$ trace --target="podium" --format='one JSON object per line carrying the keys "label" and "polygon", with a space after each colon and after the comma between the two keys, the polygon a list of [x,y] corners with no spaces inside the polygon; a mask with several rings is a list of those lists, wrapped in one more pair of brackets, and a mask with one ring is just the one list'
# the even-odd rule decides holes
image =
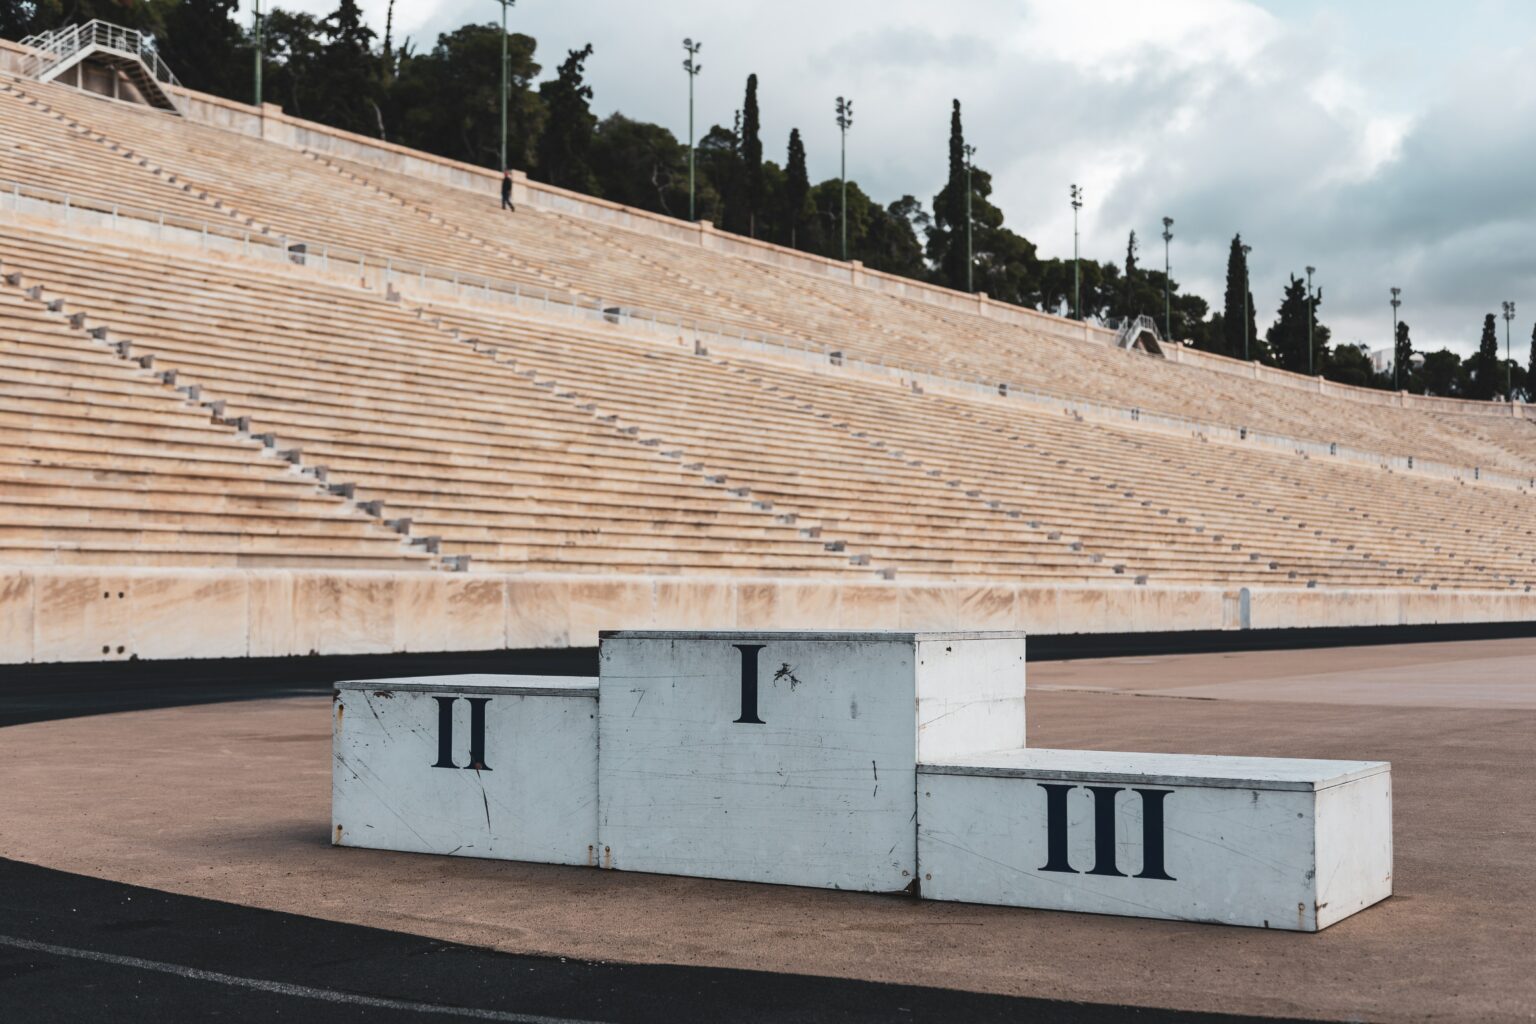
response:
{"label": "podium", "polygon": [[342,845],[911,895],[940,900],[1317,931],[1391,895],[1393,860],[1389,763],[1042,749],[1025,747],[1025,636],[1019,632],[615,631],[600,634],[599,678],[453,676],[338,683],[333,708],[333,843]]}

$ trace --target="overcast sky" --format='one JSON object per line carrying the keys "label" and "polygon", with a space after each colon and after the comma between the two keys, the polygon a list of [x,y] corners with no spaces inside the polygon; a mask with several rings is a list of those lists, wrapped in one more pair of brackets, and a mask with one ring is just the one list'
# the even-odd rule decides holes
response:
{"label": "overcast sky", "polygon": [[[684,35],[704,42],[698,86],[698,135],[713,123],[729,124],[750,72],[759,75],[765,153],[780,163],[791,126],[804,135],[813,181],[837,175],[836,95],[854,98],[855,121],[849,137],[849,175],[884,202],[911,192],[927,205],[944,180],[950,98],[959,98],[977,163],[994,173],[995,200],[1013,226],[1048,255],[1071,255],[1070,183],[1083,184],[1082,253],[1095,259],[1122,260],[1128,230],[1138,231],[1145,265],[1161,262],[1161,216],[1174,217],[1173,277],[1220,308],[1229,240],[1239,230],[1249,245],[1260,332],[1272,321],[1287,274],[1314,264],[1334,339],[1384,347],[1390,336],[1389,286],[1400,285],[1416,348],[1475,349],[1483,315],[1516,300],[1514,355],[1526,360],[1536,304],[1536,3],[1492,0],[1323,3],[1316,0],[730,0],[520,0],[510,13],[510,27],[536,37],[547,77],[569,48],[594,43],[588,70],[596,109],[657,122],[687,136],[686,78],[679,65]],[[497,0],[396,0],[396,33],[427,49],[440,31],[500,17]],[[324,13],[335,0],[279,0],[277,5]],[[382,31],[385,0],[362,0],[374,27]]]}

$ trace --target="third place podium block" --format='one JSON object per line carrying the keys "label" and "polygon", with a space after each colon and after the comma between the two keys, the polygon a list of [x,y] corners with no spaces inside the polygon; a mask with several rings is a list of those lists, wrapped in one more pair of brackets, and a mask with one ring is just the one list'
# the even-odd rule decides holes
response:
{"label": "third place podium block", "polygon": [[1025,638],[1017,632],[714,632],[615,631],[600,637],[599,768],[599,838],[604,866],[629,870],[872,891],[909,890],[916,877],[915,767],[918,760],[937,761],[1025,743]]}
{"label": "third place podium block", "polygon": [[1391,767],[1385,762],[1345,761],[1031,749],[1004,751],[918,767],[919,860],[924,897],[978,903],[1317,931],[1389,896],[1392,890]]}

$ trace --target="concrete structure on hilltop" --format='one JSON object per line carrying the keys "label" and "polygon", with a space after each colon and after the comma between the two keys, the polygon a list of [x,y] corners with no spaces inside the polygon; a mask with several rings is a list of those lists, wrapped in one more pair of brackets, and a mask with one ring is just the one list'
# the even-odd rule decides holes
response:
{"label": "concrete structure on hilltop", "polygon": [[498,214],[494,173],[161,83],[182,116],[22,75],[33,53],[0,45],[0,413],[0,662],[591,645],[598,627],[1019,627],[1038,633],[1509,621],[1536,619],[1536,417],[1526,405],[1464,402],[1354,389],[1168,345],[1119,346],[1114,332],[516,180],[516,214]]}

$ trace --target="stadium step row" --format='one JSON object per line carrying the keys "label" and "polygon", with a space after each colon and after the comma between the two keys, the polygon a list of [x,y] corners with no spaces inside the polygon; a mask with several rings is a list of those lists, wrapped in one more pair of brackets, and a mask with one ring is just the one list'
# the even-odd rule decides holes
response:
{"label": "stadium step row", "polygon": [[315,565],[401,569],[429,567],[432,560],[297,473],[289,465],[261,456],[259,444],[240,440],[138,366],[129,363],[14,286],[0,285],[0,463],[0,561],[15,563],[74,563],[228,565]]}
{"label": "stadium step row", "polygon": [[[368,292],[318,281],[297,270],[131,253],[31,231],[2,230],[0,255],[49,298],[64,297],[57,319],[77,314],[188,387],[248,435],[272,434],[270,446],[353,486],[384,520],[408,521],[413,536],[440,536],[443,553],[471,555],[474,567],[859,574],[881,569],[917,576],[1168,582],[1273,582],[1494,587],[1532,576],[1509,542],[1531,523],[1529,511],[1495,488],[1445,487],[1442,506],[1367,499],[1398,482],[1392,474],[1330,467],[1150,432],[1112,429],[1009,404],[918,395],[850,373],[708,356],[599,325],[581,326],[456,303],[418,313]],[[143,400],[107,373],[84,374],[18,333],[16,398],[46,404],[51,390],[67,386],[130,415]],[[71,433],[68,410],[40,408],[53,435]],[[1338,491],[1358,497],[1360,508],[1339,512]],[[1450,522],[1477,522],[1480,532],[1452,535]],[[1216,482],[1242,478],[1245,491]]]}
{"label": "stadium step row", "polygon": [[[444,552],[477,553],[506,566],[535,561],[597,569],[619,565],[646,568],[800,571],[821,574],[856,571],[847,556],[754,509],[601,422],[377,295],[310,281],[299,272],[277,275],[126,254],[18,232],[4,238],[5,265],[22,267],[27,283],[41,284],[48,296],[67,296],[62,314],[84,314],[86,324],[106,326],[109,342],[128,341],[132,353],[154,356],[156,372],[174,372],[183,384],[198,383],[201,402],[224,402],[219,414],[255,433],[273,433],[273,448],[298,452],[304,466],[326,466],[329,479],[355,482],[358,499],[385,502],[381,515],[413,521],[413,534],[441,536]],[[433,505],[412,506],[412,494],[437,503],[451,501],[457,491],[487,520],[479,525],[432,521]],[[557,487],[556,501],[580,504],[586,532],[551,528],[544,520],[545,489]],[[500,541],[485,545],[487,530],[500,531]]]}
{"label": "stadium step row", "polygon": [[[514,215],[498,211],[493,187],[471,191],[316,154],[307,154],[158,112],[81,94],[66,87],[28,82],[0,93],[0,110],[24,106],[72,135],[75,148],[90,140],[75,125],[100,135],[102,152],[141,154],[165,171],[127,174],[150,202],[192,188],[200,204],[226,216],[233,209],[273,233],[335,243],[397,259],[412,259],[687,319],[714,322],[729,330],[778,334],[930,372],[983,377],[1054,394],[1121,405],[1130,399],[1146,411],[1345,444],[1365,450],[1522,472],[1536,468],[1536,424],[1490,417],[1450,416],[1366,405],[1060,338],[946,307],[875,292],[566,214],[522,208]],[[74,187],[105,202],[117,195],[123,171],[101,177],[89,170],[101,154],[75,161],[84,170]],[[55,177],[24,151],[15,157],[19,175],[36,182]],[[52,113],[32,108],[28,100],[42,102]]]}
{"label": "stadium step row", "polygon": [[[970,516],[986,515],[980,534],[1008,519],[985,504],[994,499],[1038,525],[1058,526],[1064,546],[1079,542],[1086,553],[1145,554],[1148,542],[1158,543],[1163,558],[1185,556],[1178,545],[1193,543],[1211,572],[1224,563],[1237,574],[1252,577],[1256,553],[1279,558],[1289,571],[1342,574],[1391,586],[1405,581],[1407,567],[1383,568],[1372,552],[1394,540],[1352,507],[1341,519],[1332,504],[1306,505],[1307,493],[1277,495],[1281,510],[1243,492],[1236,493],[1187,467],[1214,459],[1250,467],[1261,488],[1270,477],[1322,468],[1302,460],[1133,431],[1117,431],[998,403],[971,402],[910,394],[846,374],[812,373],[786,365],[754,364],[728,381],[715,374],[706,386],[687,387],[706,361],[674,348],[621,340],[614,331],[554,332],[544,325],[523,325],[471,309],[436,307],[432,313],[487,341],[554,384],[637,425],[641,435],[659,434],[663,445],[682,444],[686,457],[704,453],[733,480],[786,509],[814,502],[824,522],[830,519],[825,502],[856,478],[846,466],[870,467],[882,477],[874,491],[898,496],[892,516],[917,506],[891,477],[915,478],[924,490],[967,499]],[[840,428],[806,439],[776,461],[769,439],[794,429],[795,417]],[[1491,575],[1430,567],[1431,582],[1504,585]],[[1336,486],[1363,490],[1392,475],[1364,469],[1332,478]],[[729,452],[719,452],[723,432],[713,427],[722,417],[749,424],[746,433]],[[1486,557],[1497,563],[1506,536],[1483,537]],[[835,472],[820,473],[834,444],[848,450]],[[1431,512],[1411,521],[1415,529],[1445,529]],[[1379,515],[1404,519],[1414,508],[1385,507]],[[1460,488],[1480,498],[1509,497],[1481,488]],[[1294,513],[1298,504],[1320,516],[1316,524]],[[1507,500],[1503,513],[1520,513],[1523,504]],[[1208,492],[1198,504],[1190,501],[1192,487]],[[781,472],[768,476],[769,460],[781,462]],[[1503,520],[1473,519],[1496,530]],[[822,452],[809,466],[801,452]],[[1169,461],[1182,456],[1186,465],[1169,469]],[[1168,502],[1185,514],[1170,516]],[[1509,564],[1529,575],[1530,565]],[[868,486],[852,490],[867,498]]]}

